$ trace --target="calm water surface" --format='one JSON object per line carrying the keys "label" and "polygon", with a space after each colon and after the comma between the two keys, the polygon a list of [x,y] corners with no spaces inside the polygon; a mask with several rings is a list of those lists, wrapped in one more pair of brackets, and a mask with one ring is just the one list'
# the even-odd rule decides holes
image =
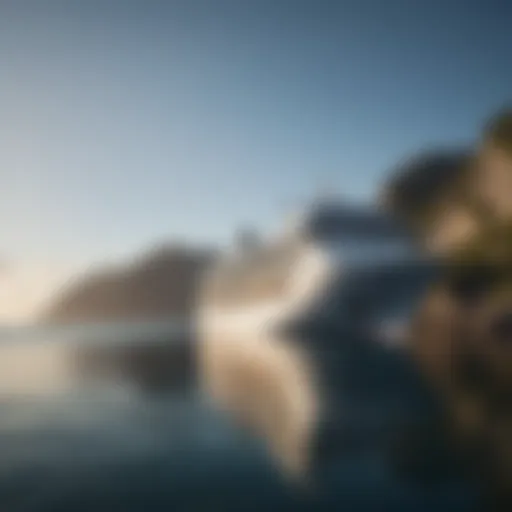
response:
{"label": "calm water surface", "polygon": [[110,511],[291,510],[391,510],[396,511],[469,510],[473,500],[467,488],[447,481],[427,486],[404,480],[394,471],[374,441],[368,424],[375,421],[354,415],[362,433],[368,431],[367,448],[351,450],[326,469],[317,487],[300,492],[283,481],[257,442],[249,438],[211,409],[195,388],[194,382],[171,393],[153,395],[142,392],[133,381],[108,377],[84,379],[72,362],[77,348],[86,345],[120,347],[141,343],[170,343],[178,338],[181,327],[170,323],[105,326],[4,330],[0,335],[0,506],[1,512]]}

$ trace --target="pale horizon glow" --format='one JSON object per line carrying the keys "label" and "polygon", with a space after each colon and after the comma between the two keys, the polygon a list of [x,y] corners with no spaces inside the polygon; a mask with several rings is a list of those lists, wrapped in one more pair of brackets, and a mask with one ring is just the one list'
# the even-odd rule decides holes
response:
{"label": "pale horizon glow", "polygon": [[59,268],[48,265],[26,265],[3,270],[0,274],[0,326],[4,324],[13,325],[29,323],[37,319],[59,290],[69,282],[71,278],[79,274],[78,269],[70,268]]}

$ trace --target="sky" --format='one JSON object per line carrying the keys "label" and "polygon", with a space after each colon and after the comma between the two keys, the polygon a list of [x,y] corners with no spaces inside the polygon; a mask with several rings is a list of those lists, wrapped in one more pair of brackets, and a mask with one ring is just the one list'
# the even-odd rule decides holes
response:
{"label": "sky", "polygon": [[503,2],[444,0],[361,0],[355,1],[251,0],[122,0],[56,1],[2,0],[0,10],[0,320],[26,315],[73,272],[99,262],[116,261],[159,241],[175,240],[206,244],[227,242],[237,226],[248,224],[264,229],[274,223],[286,210],[314,195],[319,187],[330,187],[352,199],[371,200],[388,173],[401,159],[424,148],[472,143],[487,117],[512,99],[512,69],[510,62],[512,9]]}

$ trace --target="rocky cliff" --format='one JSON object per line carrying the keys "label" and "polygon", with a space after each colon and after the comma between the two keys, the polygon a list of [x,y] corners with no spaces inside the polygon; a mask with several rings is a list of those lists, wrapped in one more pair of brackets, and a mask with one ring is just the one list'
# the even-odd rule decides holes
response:
{"label": "rocky cliff", "polygon": [[74,322],[100,322],[107,321],[151,319],[175,317],[183,318],[188,316],[193,308],[197,286],[202,273],[214,256],[213,251],[174,246],[166,246],[151,251],[129,265],[106,269],[86,275],[70,285],[57,296],[42,315],[42,321],[51,323]]}
{"label": "rocky cliff", "polygon": [[485,510],[512,510],[512,403],[510,399],[512,387],[512,354],[510,350],[512,338],[512,182],[512,111],[506,111],[490,121],[474,148],[461,151],[434,152],[406,163],[394,174],[382,196],[384,206],[411,225],[426,247],[443,256],[449,265],[444,278],[428,292],[415,320],[409,339],[410,349],[419,366],[440,398],[446,415],[443,419],[459,458],[477,484],[483,487],[486,499]]}

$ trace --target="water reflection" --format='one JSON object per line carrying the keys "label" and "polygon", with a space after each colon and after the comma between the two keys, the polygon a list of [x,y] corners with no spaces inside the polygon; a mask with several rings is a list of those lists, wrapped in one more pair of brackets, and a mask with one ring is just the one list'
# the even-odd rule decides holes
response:
{"label": "water reflection", "polygon": [[[318,488],[306,490],[288,487],[259,442],[243,432],[213,409],[196,390],[193,366],[188,366],[194,346],[169,331],[162,336],[161,325],[140,336],[145,327],[133,327],[135,334],[114,340],[112,325],[105,332],[96,327],[93,335],[85,336],[82,328],[41,332],[37,330],[3,338],[0,343],[0,508],[7,511],[52,512],[63,510],[105,512],[113,510],[133,511],[188,510],[336,510],[342,506],[351,510],[469,510],[471,500],[467,489],[448,482],[425,487],[398,475],[376,433],[385,431],[378,426],[379,418],[362,415],[361,404],[346,402],[347,424],[354,434],[347,442],[353,445],[323,470]],[[146,377],[154,367],[162,375],[186,361],[178,378],[153,380],[146,386]],[[382,418],[390,418],[389,412],[382,406],[371,411],[382,410]]]}
{"label": "water reflection", "polygon": [[73,394],[75,398],[83,394],[88,397],[98,393],[124,395],[141,391],[152,393],[181,391],[193,379],[193,345],[184,328],[168,322],[139,324],[121,324],[46,328],[27,328],[13,329],[0,334],[0,397],[7,400],[11,397]]}
{"label": "water reflection", "polygon": [[13,395],[34,395],[63,393],[71,388],[73,379],[73,373],[68,361],[69,349],[61,345],[53,344],[42,340],[37,342],[28,344],[7,343],[0,346],[0,392],[3,399]]}

